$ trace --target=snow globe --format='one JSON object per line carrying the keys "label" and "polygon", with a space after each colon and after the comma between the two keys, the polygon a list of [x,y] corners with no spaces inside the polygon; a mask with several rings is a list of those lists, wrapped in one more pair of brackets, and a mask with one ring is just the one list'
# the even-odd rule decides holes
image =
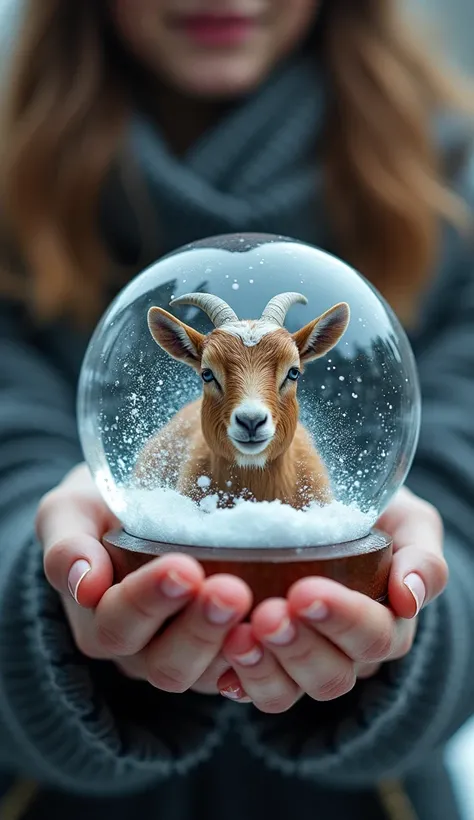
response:
{"label": "snow globe", "polygon": [[103,537],[113,560],[117,580],[149,559],[174,551],[187,552],[200,561],[207,573],[231,572],[245,579],[253,590],[255,603],[268,597],[282,596],[297,579],[309,575],[327,575],[382,602],[386,598],[392,546],[389,536],[373,527],[408,474],[416,447],[420,421],[420,394],[414,358],[406,334],[388,305],[361,275],[335,256],[289,237],[255,234],[230,234],[196,241],[160,259],[131,281],[112,302],[92,336],[81,370],[78,399],[79,431],[85,459],[105,501],[122,525]]}

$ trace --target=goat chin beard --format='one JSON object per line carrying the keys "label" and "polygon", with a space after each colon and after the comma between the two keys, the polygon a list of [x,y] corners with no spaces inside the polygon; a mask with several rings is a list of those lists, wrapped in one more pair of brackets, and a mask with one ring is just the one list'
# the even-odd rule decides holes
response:
{"label": "goat chin beard", "polygon": [[273,438],[271,438],[262,443],[262,447],[260,450],[254,446],[252,450],[248,444],[243,442],[242,443],[234,441],[232,443],[235,450],[235,464],[240,468],[263,469],[266,465],[268,458],[268,448]]}
{"label": "goat chin beard", "polygon": [[267,461],[267,457],[266,453],[257,454],[253,455],[244,455],[242,452],[236,455],[235,461],[236,465],[240,468],[254,469],[258,469],[262,470],[265,468]]}

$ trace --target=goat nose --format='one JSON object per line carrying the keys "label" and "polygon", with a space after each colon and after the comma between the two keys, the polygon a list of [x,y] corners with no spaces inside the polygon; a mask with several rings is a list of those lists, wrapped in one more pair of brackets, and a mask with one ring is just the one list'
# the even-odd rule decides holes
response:
{"label": "goat nose", "polygon": [[241,426],[252,436],[256,434],[257,430],[267,422],[268,416],[265,412],[261,412],[253,414],[243,413],[236,415],[235,420]]}

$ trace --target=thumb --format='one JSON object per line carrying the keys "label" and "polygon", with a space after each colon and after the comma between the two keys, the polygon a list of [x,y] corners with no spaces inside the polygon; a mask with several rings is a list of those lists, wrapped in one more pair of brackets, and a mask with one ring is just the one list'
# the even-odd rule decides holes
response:
{"label": "thumb", "polygon": [[102,535],[113,523],[113,516],[100,498],[88,492],[76,491],[64,485],[48,494],[41,503],[37,517],[37,532],[44,549],[44,566],[46,577],[53,587],[62,595],[71,596],[84,608],[95,608],[107,589],[113,584],[113,566],[109,555],[101,541]]}
{"label": "thumb", "polygon": [[443,525],[440,515],[433,506],[406,490],[402,490],[380,520],[380,526],[392,536],[394,541],[394,552],[389,581],[389,600],[394,613],[402,618],[413,618],[418,614],[419,610],[442,592],[448,580],[448,567],[443,555]]}

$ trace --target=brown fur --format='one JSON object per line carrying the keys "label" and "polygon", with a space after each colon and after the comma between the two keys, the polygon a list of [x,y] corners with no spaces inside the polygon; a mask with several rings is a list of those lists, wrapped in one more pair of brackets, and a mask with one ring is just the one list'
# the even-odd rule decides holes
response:
{"label": "brown fur", "polygon": [[[146,486],[150,486],[150,476],[162,481],[179,475],[176,490],[198,502],[207,495],[221,494],[220,506],[232,506],[236,498],[241,497],[259,501],[271,501],[277,499],[296,508],[301,509],[311,502],[329,503],[331,499],[329,480],[326,469],[312,442],[308,433],[301,423],[297,423],[293,438],[287,450],[261,469],[255,468],[240,468],[234,462],[214,453],[207,444],[200,425],[195,425],[202,408],[202,399],[183,408],[157,435],[151,438],[141,453],[137,464],[136,477]],[[178,438],[188,444],[187,456],[180,465],[178,456],[167,471],[156,473],[162,462],[160,455],[163,448]],[[196,482],[202,475],[211,478],[211,486],[201,489]]]}
{"label": "brown fur", "polygon": [[[220,506],[230,506],[240,497],[261,501],[279,500],[296,508],[303,508],[313,501],[328,503],[332,498],[326,469],[307,431],[300,422],[296,383],[285,379],[291,367],[302,369],[305,362],[324,354],[333,347],[344,331],[348,320],[345,305],[337,305],[292,335],[282,327],[264,335],[256,345],[246,347],[241,338],[219,328],[205,337],[159,308],[152,308],[149,315],[150,330],[158,344],[173,357],[193,367],[199,372],[211,369],[217,381],[204,385],[202,398],[186,406],[155,436],[148,442],[139,457],[135,474],[140,483],[147,486],[172,480],[179,491],[197,501],[210,494],[220,494]],[[257,397],[270,411],[275,429],[273,438],[267,447],[263,466],[239,466],[240,456],[229,438],[228,431],[233,411],[248,397]],[[332,321],[315,341],[312,336],[314,329],[329,314]],[[209,487],[200,487],[197,480],[204,475],[212,481]],[[187,335],[183,344],[183,329]]]}
{"label": "brown fur", "polygon": [[289,333],[282,328],[266,336],[254,347],[245,347],[241,340],[221,330],[215,330],[206,340],[203,347],[202,368],[210,368],[226,390],[223,398],[212,385],[204,389],[202,408],[202,428],[204,439],[215,454],[226,460],[234,461],[235,452],[227,436],[227,428],[233,410],[239,403],[248,389],[253,387],[271,411],[277,432],[268,449],[268,459],[273,461],[287,449],[295,432],[298,418],[298,403],[296,397],[296,384],[291,385],[283,395],[278,396],[278,385],[291,365],[299,365],[298,351]]}

